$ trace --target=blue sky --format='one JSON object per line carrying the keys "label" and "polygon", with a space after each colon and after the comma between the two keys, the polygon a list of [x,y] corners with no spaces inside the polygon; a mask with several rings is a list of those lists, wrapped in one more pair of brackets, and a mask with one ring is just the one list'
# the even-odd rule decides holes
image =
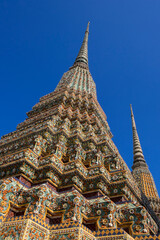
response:
{"label": "blue sky", "polygon": [[160,83],[160,17],[159,13],[160,9],[160,0],[136,0],[132,1],[124,0],[80,0],[57,0],[0,0],[0,7],[0,98],[1,113],[0,122],[0,136],[15,130],[18,123],[22,122],[26,118],[26,114],[39,99],[42,96],[54,90],[62,75],[73,63],[80,48],[88,20],[90,21],[89,48],[89,65],[90,71],[97,86],[97,91],[98,99],[107,116],[108,123],[114,136],[113,139],[126,163],[131,167],[133,159],[132,148],[132,133],[129,104],[132,103],[137,127],[145,158],[154,177],[159,192],[160,194],[160,169],[159,165],[160,161],[160,107],[159,103]]}

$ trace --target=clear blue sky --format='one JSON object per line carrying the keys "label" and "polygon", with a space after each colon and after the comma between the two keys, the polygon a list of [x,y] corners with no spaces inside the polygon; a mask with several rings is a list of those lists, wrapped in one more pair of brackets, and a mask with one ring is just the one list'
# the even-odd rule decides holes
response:
{"label": "clear blue sky", "polygon": [[132,134],[129,104],[132,103],[139,135],[145,158],[154,177],[159,192],[160,194],[160,181],[159,177],[160,173],[160,103],[159,99],[160,87],[160,0],[136,0],[132,1],[124,0],[38,0],[0,0],[0,7],[0,106],[1,110],[0,125],[0,136],[15,130],[18,123],[22,122],[26,118],[26,114],[39,99],[42,96],[54,90],[62,75],[73,63],[80,47],[88,21],[90,21],[89,48],[89,63],[90,71],[97,86],[98,99],[107,116],[108,123],[114,136],[113,140],[130,168],[133,160],[132,147]]}

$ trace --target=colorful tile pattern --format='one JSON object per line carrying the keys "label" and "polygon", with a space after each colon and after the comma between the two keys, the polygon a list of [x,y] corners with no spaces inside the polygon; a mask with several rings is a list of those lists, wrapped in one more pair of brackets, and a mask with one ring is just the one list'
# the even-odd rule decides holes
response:
{"label": "colorful tile pattern", "polygon": [[5,240],[38,240],[94,240],[137,239],[159,239],[158,235],[160,227],[159,221],[149,203],[148,198],[143,196],[141,190],[121,156],[112,140],[112,134],[107,122],[106,117],[97,100],[95,84],[88,68],[88,41],[89,25],[88,25],[82,46],[74,64],[63,76],[55,91],[41,98],[39,102],[27,114],[27,119],[22,123],[18,124],[17,130],[2,137],[0,143],[0,239]]}

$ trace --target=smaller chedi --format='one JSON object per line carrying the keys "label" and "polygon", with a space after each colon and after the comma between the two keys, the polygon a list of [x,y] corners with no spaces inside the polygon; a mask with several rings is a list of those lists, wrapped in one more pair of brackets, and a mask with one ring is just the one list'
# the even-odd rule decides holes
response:
{"label": "smaller chedi", "polygon": [[132,108],[131,112],[133,135],[133,146],[134,158],[132,174],[112,140],[112,135],[104,113],[97,100],[96,86],[88,67],[88,46],[89,24],[88,24],[82,45],[73,66],[63,75],[58,85],[54,91],[40,98],[39,102],[27,114],[27,119],[18,125],[16,130],[2,137],[0,143],[0,240],[9,240],[91,240],[142,239],[160,239],[159,234],[160,224],[159,220],[160,208],[160,202],[154,181],[143,155],[135,124]]}

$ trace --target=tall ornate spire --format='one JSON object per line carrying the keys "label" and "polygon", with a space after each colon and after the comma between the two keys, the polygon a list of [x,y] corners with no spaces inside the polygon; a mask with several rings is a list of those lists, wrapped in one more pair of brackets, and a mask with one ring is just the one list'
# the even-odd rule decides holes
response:
{"label": "tall ornate spire", "polygon": [[[160,239],[157,235],[160,225],[154,213],[146,204],[147,198],[141,196],[141,191],[123,159],[120,155],[113,141],[105,115],[96,98],[96,88],[88,67],[87,47],[88,35],[88,25],[84,41],[74,66],[64,73],[55,91],[44,96],[40,100],[27,115],[26,120],[18,125],[16,131],[3,136],[0,143],[0,236],[2,240],[21,239],[71,239],[116,239]],[[136,177],[140,168],[140,176],[146,196],[157,196],[156,200],[152,201],[153,205],[160,212],[158,206],[160,205],[158,196],[155,191],[151,175],[146,167],[138,167],[133,170]]]}
{"label": "tall ornate spire", "polygon": [[145,161],[142,149],[138,135],[137,131],[134,117],[131,103],[130,105],[131,113],[132,124],[133,138],[133,148],[134,160],[132,168],[133,169],[140,166],[147,167],[147,165]]}
{"label": "tall ornate spire", "polygon": [[90,22],[88,22],[87,29],[86,28],[84,39],[81,47],[77,57],[72,67],[70,67],[69,71],[66,72],[62,77],[58,85],[57,86],[56,91],[62,91],[62,89],[69,89],[75,91],[77,91],[82,94],[89,94],[95,97],[96,99],[96,86],[94,81],[89,70],[88,65],[88,42],[89,26]]}
{"label": "tall ornate spire", "polygon": [[132,126],[133,136],[133,153],[134,157],[133,166],[132,165],[133,172],[132,173],[142,191],[148,198],[150,202],[152,207],[153,203],[153,199],[157,201],[159,201],[159,198],[157,190],[155,185],[154,180],[151,173],[145,160],[140,142],[137,131],[134,117],[132,107],[132,105],[130,105],[131,111]]}
{"label": "tall ornate spire", "polygon": [[83,42],[77,57],[74,63],[75,66],[77,63],[83,63],[87,65],[88,67],[88,40],[89,30],[89,26],[90,22],[88,22],[87,28],[85,34]]}

